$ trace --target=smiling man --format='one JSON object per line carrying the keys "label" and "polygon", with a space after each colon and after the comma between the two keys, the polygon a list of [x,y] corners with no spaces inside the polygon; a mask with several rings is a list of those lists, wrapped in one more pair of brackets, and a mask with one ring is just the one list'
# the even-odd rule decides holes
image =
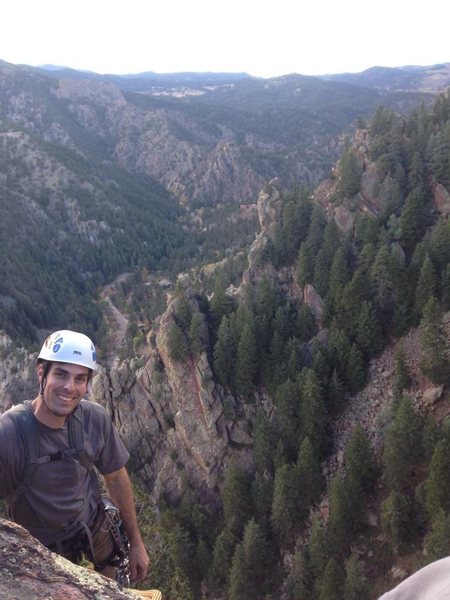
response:
{"label": "smiling man", "polygon": [[[79,562],[84,555],[92,561],[96,570],[125,584],[142,580],[146,575],[149,561],[138,527],[131,484],[125,466],[129,455],[103,406],[84,400],[90,379],[96,367],[95,347],[90,339],[83,334],[62,329],[47,337],[38,356],[37,371],[39,382],[39,395],[33,400],[11,408],[0,417],[0,497],[6,501],[11,519],[22,525],[47,547],[74,562]],[[102,494],[96,471],[101,474],[108,494],[108,499]]]}

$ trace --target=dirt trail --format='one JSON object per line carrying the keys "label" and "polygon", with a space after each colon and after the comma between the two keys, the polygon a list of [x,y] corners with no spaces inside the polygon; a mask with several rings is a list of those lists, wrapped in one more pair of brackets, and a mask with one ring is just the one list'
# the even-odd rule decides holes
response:
{"label": "dirt trail", "polygon": [[108,352],[105,361],[109,368],[116,366],[119,361],[118,353],[125,340],[129,322],[128,318],[114,305],[111,296],[115,290],[116,285],[128,277],[130,273],[122,273],[114,282],[107,285],[103,288],[100,297],[105,303],[105,315],[108,325],[108,339],[109,337]]}

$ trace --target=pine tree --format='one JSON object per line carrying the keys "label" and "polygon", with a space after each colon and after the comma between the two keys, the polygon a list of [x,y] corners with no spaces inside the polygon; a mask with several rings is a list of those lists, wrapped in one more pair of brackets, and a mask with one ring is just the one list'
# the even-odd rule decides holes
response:
{"label": "pine tree", "polygon": [[442,322],[442,318],[437,301],[434,297],[431,297],[425,305],[422,319],[420,323],[421,353],[421,359],[420,366],[423,374],[436,384],[445,384],[450,383],[450,344],[446,336]]}
{"label": "pine tree", "polygon": [[345,564],[346,576],[344,590],[344,600],[361,600],[368,597],[369,593],[369,583],[365,574],[364,564],[360,559],[357,553],[352,553],[352,554]]}
{"label": "pine tree", "polygon": [[318,500],[322,487],[323,482],[320,463],[311,443],[307,436],[301,444],[296,465],[297,477],[299,482],[301,502],[303,506],[302,516],[306,518],[312,504]]}
{"label": "pine tree", "polygon": [[175,361],[181,361],[187,358],[189,351],[186,336],[174,320],[169,328],[167,336],[167,342],[168,352],[171,359]]}
{"label": "pine tree", "polygon": [[193,314],[190,324],[189,333],[190,349],[192,354],[197,355],[203,351],[205,347],[205,339],[207,339],[207,331],[206,324],[204,318],[202,314],[197,312]]}
{"label": "pine tree", "polygon": [[288,546],[292,544],[295,538],[296,530],[301,522],[304,515],[299,504],[299,498],[300,494],[298,476],[294,465],[288,464],[284,464],[276,469],[275,473],[271,517],[271,522],[273,530],[281,547]]}
{"label": "pine tree", "polygon": [[410,490],[414,482],[413,474],[415,466],[421,455],[422,427],[420,416],[416,414],[409,399],[404,397],[400,402],[394,417],[386,433],[383,455],[384,473],[385,479],[389,489],[404,492]]}
{"label": "pine tree", "polygon": [[233,369],[236,351],[236,345],[233,338],[228,318],[225,316],[222,320],[218,331],[216,344],[215,344],[213,353],[214,357],[214,371],[219,383],[225,387],[229,387],[232,385],[234,373]]}
{"label": "pine tree", "polygon": [[308,546],[310,558],[311,570],[314,576],[317,580],[323,573],[331,553],[331,547],[327,539],[327,534],[321,518],[316,514],[313,518],[311,528],[311,532]]}
{"label": "pine tree", "polygon": [[450,511],[450,452],[450,439],[448,437],[438,442],[435,448],[430,464],[428,477],[425,486],[425,503],[428,515],[432,518],[441,508],[447,515]]}
{"label": "pine tree", "polygon": [[357,345],[353,343],[351,344],[347,359],[345,378],[347,386],[351,393],[354,394],[361,390],[364,386],[366,379],[365,369],[363,356]]}
{"label": "pine tree", "polygon": [[447,556],[450,554],[450,515],[446,514],[443,509],[439,509],[433,516],[431,530],[426,535],[424,539],[424,549],[426,552],[427,558],[430,562],[438,560]]}
{"label": "pine tree", "polygon": [[237,350],[237,356],[235,370],[235,384],[237,393],[248,398],[254,390],[255,386],[257,369],[257,347],[253,324],[249,322],[244,325],[242,330]]}
{"label": "pine tree", "polygon": [[351,531],[353,524],[351,511],[352,507],[344,476],[338,475],[332,479],[329,489],[329,502],[330,506],[328,524],[328,539],[331,546],[337,552],[345,553],[349,544]]}
{"label": "pine tree", "polygon": [[266,471],[273,473],[273,458],[276,442],[274,433],[270,422],[267,416],[262,412],[257,415],[255,423],[254,434],[254,440],[253,455],[257,471],[262,474]]}
{"label": "pine tree", "polygon": [[268,536],[271,534],[270,523],[270,518],[272,506],[274,481],[272,474],[266,471],[262,474],[256,472],[252,485],[252,496],[254,508],[254,514],[257,521],[265,535]]}
{"label": "pine tree", "polygon": [[371,302],[367,301],[362,303],[357,319],[355,330],[355,339],[358,346],[367,358],[368,357],[376,356],[381,351],[383,342],[382,331],[378,317],[374,308]]}
{"label": "pine tree", "polygon": [[315,372],[311,369],[305,369],[304,374],[304,379],[302,387],[302,402],[300,412],[301,417],[300,430],[300,436],[302,440],[308,438],[315,452],[320,456],[324,441],[324,435],[327,425],[327,417],[324,400],[323,390],[319,379]]}
{"label": "pine tree", "polygon": [[224,316],[228,316],[232,310],[232,300],[226,293],[223,281],[221,277],[216,277],[213,296],[210,303],[210,310],[212,319],[212,323],[214,330],[217,330]]}
{"label": "pine tree", "polygon": [[233,459],[225,472],[225,478],[222,496],[225,528],[229,529],[234,535],[240,536],[243,530],[245,523],[250,519],[252,512],[251,481],[247,472]]}
{"label": "pine tree", "polygon": [[372,489],[376,476],[376,471],[374,459],[368,438],[361,426],[357,426],[352,432],[350,440],[346,449],[344,458],[345,464],[345,470],[347,486],[349,490],[349,495],[359,502],[363,502],[365,496]]}
{"label": "pine tree", "polygon": [[228,529],[224,529],[217,538],[214,546],[211,570],[211,576],[213,587],[218,590],[222,589],[227,584],[231,567],[232,559],[236,546],[238,542],[238,538]]}
{"label": "pine tree", "polygon": [[404,544],[411,541],[417,533],[414,524],[412,498],[394,489],[383,503],[381,509],[381,526],[384,533],[388,538],[393,549],[396,554],[400,553]]}
{"label": "pine tree", "polygon": [[247,571],[245,562],[243,545],[241,543],[236,546],[233,557],[231,567],[229,582],[228,594],[227,596],[229,600],[253,600],[248,591],[247,583],[249,574]]}
{"label": "pine tree", "polygon": [[427,253],[423,262],[420,272],[416,288],[413,313],[415,324],[420,321],[426,303],[430,296],[436,296],[437,292],[438,282],[437,276],[432,261]]}
{"label": "pine tree", "polygon": [[396,349],[394,356],[394,377],[392,386],[394,401],[398,402],[402,396],[404,390],[408,388],[411,383],[411,377],[406,360],[406,356],[403,345],[401,343]]}
{"label": "pine tree", "polygon": [[318,586],[319,590],[318,600],[342,600],[343,596],[344,588],[345,575],[342,567],[334,558],[330,558]]}
{"label": "pine tree", "polygon": [[251,519],[245,527],[242,545],[244,565],[244,570],[247,574],[246,583],[247,597],[252,600],[264,597],[270,583],[271,575],[270,565],[271,563],[271,554],[268,542],[261,529],[254,519]]}
{"label": "pine tree", "polygon": [[288,458],[294,460],[297,454],[299,440],[298,435],[298,431],[300,419],[301,391],[297,383],[288,379],[286,382],[278,387],[275,394],[275,415],[281,443]]}
{"label": "pine tree", "polygon": [[334,413],[338,413],[342,408],[344,404],[345,398],[345,386],[343,382],[336,369],[334,369],[331,377],[329,381],[327,398],[328,402],[327,403],[329,407],[329,412]]}
{"label": "pine tree", "polygon": [[309,245],[305,241],[301,245],[296,266],[296,280],[299,286],[302,287],[309,283],[312,283],[314,279],[314,268],[315,260],[313,252]]}
{"label": "pine tree", "polygon": [[411,255],[417,243],[422,239],[427,227],[430,223],[430,214],[428,205],[423,188],[417,186],[408,196],[400,216],[400,235],[402,244],[405,250]]}

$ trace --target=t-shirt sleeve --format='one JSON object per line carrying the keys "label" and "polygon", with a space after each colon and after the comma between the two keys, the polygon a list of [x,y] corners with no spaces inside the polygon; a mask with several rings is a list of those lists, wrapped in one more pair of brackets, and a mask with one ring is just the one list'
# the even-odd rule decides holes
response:
{"label": "t-shirt sleeve", "polygon": [[85,439],[89,440],[93,447],[94,463],[99,472],[106,475],[120,469],[128,463],[129,454],[112,422],[111,418],[102,406],[94,403],[90,403],[91,414],[88,420],[88,430],[85,434]]}

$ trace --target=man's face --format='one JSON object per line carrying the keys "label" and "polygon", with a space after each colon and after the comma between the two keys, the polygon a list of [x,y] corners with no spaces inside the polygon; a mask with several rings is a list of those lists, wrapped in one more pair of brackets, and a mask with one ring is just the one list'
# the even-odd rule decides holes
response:
{"label": "man's face", "polygon": [[[89,368],[71,364],[54,362],[50,365],[44,385],[43,398],[45,407],[56,417],[66,417],[72,413],[78,405],[85,394],[86,393],[89,379]],[[39,365],[38,374],[40,381],[43,376],[43,365]]]}

